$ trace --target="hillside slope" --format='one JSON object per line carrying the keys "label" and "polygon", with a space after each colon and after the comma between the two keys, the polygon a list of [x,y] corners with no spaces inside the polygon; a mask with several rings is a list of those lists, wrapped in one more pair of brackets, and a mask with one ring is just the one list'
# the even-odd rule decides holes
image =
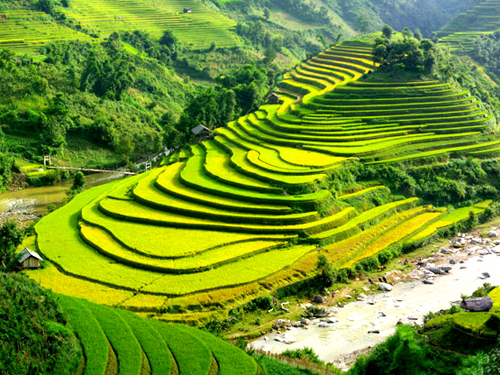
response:
{"label": "hillside slope", "polygon": [[152,319],[147,319],[126,311],[107,307],[76,298],[52,294],[24,276],[0,272],[0,293],[2,300],[3,313],[8,313],[11,319],[2,319],[0,326],[1,339],[0,368],[4,374],[25,374],[30,373],[104,375],[114,374],[131,375],[159,374],[196,375],[255,375],[263,372],[253,358],[240,349],[208,333],[181,325],[169,324]]}
{"label": "hillside slope", "polygon": [[[500,141],[489,132],[491,117],[469,93],[435,81],[376,81],[371,48],[340,45],[331,48],[294,69],[284,79],[279,104],[266,104],[257,111],[217,129],[214,139],[197,143],[171,157],[169,165],[135,177],[87,191],[56,212],[42,219],[36,226],[38,249],[63,272],[56,277],[66,280],[54,289],[69,294],[76,279],[83,279],[90,289],[96,286],[107,289],[107,295],[130,295],[121,306],[138,311],[155,311],[165,320],[206,321],[214,311],[225,310],[285,285],[315,275],[318,255],[325,254],[335,267],[349,269],[359,262],[370,262],[391,245],[423,241],[439,229],[467,219],[469,210],[481,215],[491,200],[453,213],[420,204],[409,190],[405,196],[390,194],[372,169],[381,164],[389,166],[402,162],[422,166],[429,160],[446,160],[451,155],[489,156],[499,153]],[[32,277],[52,287],[53,269],[31,272]],[[365,177],[356,182],[352,172],[366,166]],[[472,203],[478,203],[482,194],[477,194]],[[455,204],[467,204],[462,196]],[[302,97],[300,104],[292,94]]]}
{"label": "hillside slope", "polygon": [[437,37],[440,38],[439,43],[448,46],[453,51],[461,49],[466,52],[470,51],[473,47],[474,40],[482,35],[491,34],[495,31],[500,29],[500,2],[496,0],[483,0],[469,9],[459,15],[446,25],[437,33]]}

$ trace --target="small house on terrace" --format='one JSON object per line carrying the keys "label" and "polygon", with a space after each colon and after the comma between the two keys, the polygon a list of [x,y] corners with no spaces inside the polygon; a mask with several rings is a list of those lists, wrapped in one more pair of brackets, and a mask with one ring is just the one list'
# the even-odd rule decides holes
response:
{"label": "small house on terrace", "polygon": [[212,135],[212,133],[210,129],[205,126],[201,124],[197,125],[199,126],[194,127],[191,131],[195,138],[195,141],[198,142],[202,140],[209,139]]}
{"label": "small house on terrace", "polygon": [[266,101],[271,104],[279,104],[280,102],[280,97],[277,93],[273,92],[266,97]]}
{"label": "small house on terrace", "polygon": [[18,261],[22,269],[35,269],[40,268],[40,261],[43,261],[39,254],[28,249],[28,248],[24,248],[19,254],[20,257]]}
{"label": "small house on terrace", "polygon": [[190,8],[184,8],[183,11],[183,13],[187,14],[192,13],[192,9]]}

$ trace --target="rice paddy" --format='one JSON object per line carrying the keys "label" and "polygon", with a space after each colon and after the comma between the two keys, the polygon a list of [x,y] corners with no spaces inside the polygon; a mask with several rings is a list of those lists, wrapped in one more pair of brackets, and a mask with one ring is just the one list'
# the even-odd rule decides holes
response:
{"label": "rice paddy", "polygon": [[[234,31],[236,25],[234,21],[211,9],[198,0],[180,0],[165,2],[161,2],[153,0],[101,0],[95,1],[73,0],[68,8],[58,6],[57,10],[63,12],[67,19],[73,26],[72,28],[58,24],[49,16],[43,12],[20,10],[1,11],[0,24],[0,48],[7,48],[19,53],[37,53],[40,47],[52,42],[61,41],[79,40],[88,42],[101,41],[115,31],[130,31],[139,30],[148,32],[153,38],[159,39],[165,31],[171,30],[178,40],[188,48],[197,50],[209,48],[214,43],[217,48],[232,48],[242,44],[239,38]],[[187,8],[191,12],[184,12]]]}
{"label": "rice paddy", "polygon": [[[486,132],[489,117],[469,93],[455,91],[450,85],[432,81],[387,83],[363,81],[363,75],[378,68],[371,60],[371,48],[336,46],[300,65],[284,81],[279,104],[264,104],[255,112],[216,130],[214,138],[181,149],[169,163],[150,172],[82,192],[67,205],[42,219],[36,226],[38,250],[58,269],[31,272],[32,277],[64,294],[74,294],[71,284],[96,292],[100,303],[114,290],[119,297],[109,299],[106,303],[137,311],[159,314],[162,320],[199,322],[208,320],[214,311],[225,310],[285,285],[315,275],[318,254],[324,254],[338,267],[349,267],[395,244],[426,238],[441,228],[467,217],[468,211],[483,212],[487,204],[450,212],[421,204],[417,198],[392,196],[388,188],[377,184],[369,184],[347,192],[327,190],[328,181],[354,161],[367,164],[426,163],[429,157],[444,158],[451,154],[495,153],[500,147]],[[137,368],[141,357],[136,353],[131,356],[130,368]],[[65,280],[56,286],[49,277]]]}
{"label": "rice paddy", "polygon": [[440,30],[437,35],[439,38],[439,44],[446,46],[452,51],[458,51],[467,52],[472,49],[475,39],[479,36],[493,33],[500,28],[500,1],[496,0],[487,0],[481,2],[462,13]]}

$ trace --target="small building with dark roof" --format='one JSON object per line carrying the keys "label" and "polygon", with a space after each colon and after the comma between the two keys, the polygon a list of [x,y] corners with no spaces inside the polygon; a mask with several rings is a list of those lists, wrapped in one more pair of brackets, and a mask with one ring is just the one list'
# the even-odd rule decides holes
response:
{"label": "small building with dark roof", "polygon": [[269,103],[273,104],[277,104],[280,103],[280,97],[277,93],[273,92],[266,97],[266,101]]}
{"label": "small building with dark roof", "polygon": [[201,124],[199,124],[191,130],[192,134],[196,137],[203,137],[210,136],[212,133],[210,129],[205,126]]}
{"label": "small building with dark roof", "polygon": [[192,9],[190,8],[184,8],[183,11],[183,13],[188,14],[188,13],[192,13]]}
{"label": "small building with dark roof", "polygon": [[35,269],[40,268],[40,261],[44,261],[43,260],[39,254],[30,250],[26,248],[19,253],[19,257],[18,261],[22,269]]}

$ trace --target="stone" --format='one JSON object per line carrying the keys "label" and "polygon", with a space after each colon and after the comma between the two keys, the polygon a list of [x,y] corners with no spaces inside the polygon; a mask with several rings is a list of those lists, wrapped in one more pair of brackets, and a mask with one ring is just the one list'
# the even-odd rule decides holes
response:
{"label": "stone", "polygon": [[281,334],[274,339],[275,341],[282,342],[287,344],[291,344],[296,342],[297,340],[296,338],[288,334],[284,333],[282,334]]}
{"label": "stone", "polygon": [[343,297],[347,299],[352,299],[352,296],[347,294]]}
{"label": "stone", "polygon": [[370,334],[380,334],[380,331],[378,330],[371,330],[367,332]]}
{"label": "stone", "polygon": [[396,325],[400,325],[404,324],[402,320],[400,318],[397,323],[396,324]]}
{"label": "stone", "polygon": [[301,324],[305,325],[309,325],[310,324],[310,320],[305,318],[302,318],[301,320]]}
{"label": "stone", "polygon": [[452,245],[457,248],[464,247],[466,244],[466,240],[462,237],[458,237],[452,241]]}
{"label": "stone", "polygon": [[434,283],[432,281],[428,280],[423,280],[423,283],[427,285],[433,285]]}
{"label": "stone", "polygon": [[444,254],[449,254],[453,252],[449,250],[448,250],[443,247],[440,249],[440,252]]}
{"label": "stone", "polygon": [[456,262],[454,259],[450,259],[449,263],[453,265],[457,263]]}
{"label": "stone", "polygon": [[324,318],[326,319],[322,319],[321,322],[324,322],[329,324],[333,324],[337,322],[338,322],[338,320],[331,318]]}
{"label": "stone", "polygon": [[478,297],[480,298],[475,298],[467,299],[463,300],[460,306],[465,309],[472,312],[481,312],[490,311],[493,306],[493,302],[491,298],[492,297]]}
{"label": "stone", "polygon": [[331,324],[330,324],[326,322],[320,322],[318,325],[318,327],[323,328],[327,328],[331,327]]}
{"label": "stone", "polygon": [[414,321],[418,320],[418,318],[410,316],[409,318],[408,316],[408,320],[413,320]]}
{"label": "stone", "polygon": [[279,329],[283,327],[290,326],[291,324],[290,320],[282,319],[278,319],[274,325],[275,330],[276,329]]}
{"label": "stone", "polygon": [[325,302],[325,298],[324,297],[320,295],[316,295],[313,299],[313,301],[311,302],[318,304],[323,304]]}
{"label": "stone", "polygon": [[448,273],[452,268],[448,266],[439,266],[438,268],[443,271],[443,272]]}
{"label": "stone", "polygon": [[429,267],[429,271],[430,271],[435,274],[442,275],[440,274],[444,274],[444,272],[441,268],[437,267]]}
{"label": "stone", "polygon": [[363,301],[365,300],[367,296],[365,294],[361,293],[357,296],[356,300],[359,301]]}
{"label": "stone", "polygon": [[482,244],[482,239],[480,238],[474,237],[476,238],[472,238],[471,241],[472,242],[478,244]]}
{"label": "stone", "polygon": [[482,273],[482,274],[484,278],[488,278],[491,277],[489,273],[487,272],[486,272]]}
{"label": "stone", "polygon": [[494,230],[492,230],[488,232],[488,237],[493,238],[498,236],[498,233]]}
{"label": "stone", "polygon": [[384,291],[388,292],[392,290],[393,288],[390,284],[384,283],[379,283],[379,288],[383,291]]}

